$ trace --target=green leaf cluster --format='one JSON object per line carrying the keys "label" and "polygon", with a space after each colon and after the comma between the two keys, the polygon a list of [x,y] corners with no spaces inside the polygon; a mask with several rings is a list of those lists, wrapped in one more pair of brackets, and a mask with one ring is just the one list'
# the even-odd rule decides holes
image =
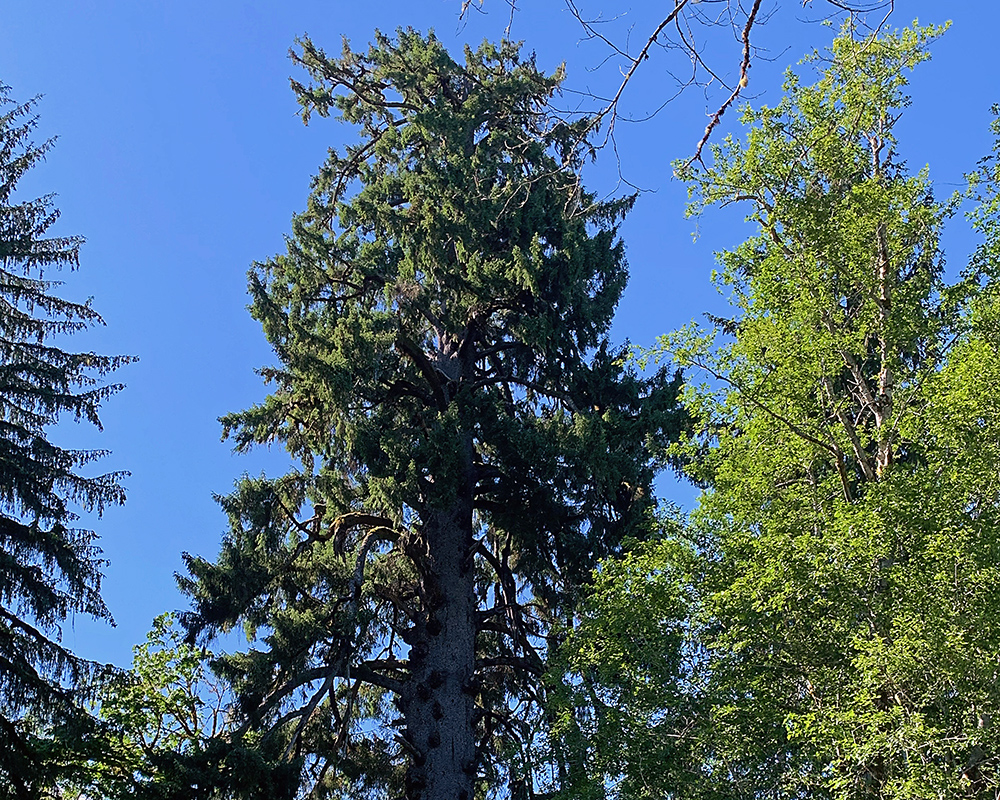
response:
{"label": "green leaf cluster", "polygon": [[[664,637],[658,716],[646,711],[625,720],[648,720],[622,743],[593,723],[586,742],[604,787],[622,797],[887,798],[993,797],[998,787],[997,693],[1000,433],[995,154],[983,161],[972,182],[976,205],[969,218],[984,240],[967,268],[952,280],[945,273],[939,235],[964,198],[936,199],[927,168],[913,175],[898,155],[895,125],[908,104],[907,78],[943,27],[915,27],[900,32],[863,36],[846,27],[828,53],[806,59],[820,74],[811,86],[789,72],[780,104],[744,111],[747,134],[714,147],[712,165],[691,167],[692,213],[735,203],[745,208],[758,233],[737,248],[720,254],[719,285],[729,294],[733,314],[665,336],[643,359],[671,358],[687,370],[684,403],[696,424],[672,450],[704,492],[676,541],[694,541],[693,564],[672,544],[645,568],[647,583],[672,575],[673,596],[693,598],[684,611],[669,605],[652,621],[629,618],[627,609],[661,596],[642,581],[606,584],[599,573],[593,599],[612,645],[597,651],[586,638],[570,639],[573,673],[598,675],[593,692],[611,692],[629,667],[601,675],[604,653],[626,652],[633,633],[655,624],[691,635],[687,651]],[[618,763],[601,761],[600,748],[622,753],[650,738],[675,757],[656,778],[642,753]],[[630,565],[624,560],[604,569],[617,576]]]}
{"label": "green leaf cluster", "polygon": [[295,765],[280,764],[276,753],[269,753],[258,738],[238,727],[231,688],[210,671],[211,652],[188,644],[172,613],[156,617],[145,642],[133,648],[133,666],[102,686],[94,704],[100,725],[87,750],[81,753],[75,780],[61,784],[63,793],[80,798],[166,800],[244,796],[291,797]]}

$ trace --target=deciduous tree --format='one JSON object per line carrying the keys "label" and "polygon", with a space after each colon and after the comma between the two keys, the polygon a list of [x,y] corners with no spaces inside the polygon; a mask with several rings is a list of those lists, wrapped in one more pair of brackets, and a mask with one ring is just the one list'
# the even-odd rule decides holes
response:
{"label": "deciduous tree", "polygon": [[759,232],[735,250],[721,254],[721,283],[730,290],[735,315],[709,331],[693,327],[664,339],[662,349],[706,380],[687,389],[687,407],[701,422],[701,434],[688,442],[692,476],[706,487],[693,518],[708,568],[703,588],[710,713],[701,737],[703,782],[726,796],[868,798],[993,797],[998,788],[997,673],[1000,645],[996,591],[1000,524],[997,289],[994,164],[983,165],[984,202],[976,218],[989,241],[961,276],[947,281],[939,232],[957,202],[937,200],[927,170],[910,174],[899,155],[894,126],[907,105],[906,79],[941,28],[915,28],[888,36],[838,37],[811,87],[790,73],[779,105],[746,111],[747,136],[715,147],[713,165],[690,172],[696,207],[742,203]]}
{"label": "deciduous tree", "polygon": [[213,653],[183,642],[184,634],[172,614],[158,616],[144,643],[135,646],[132,667],[102,684],[93,705],[100,724],[88,749],[81,753],[73,777],[61,784],[61,797],[85,800],[185,800],[239,796],[278,798],[289,795],[294,782],[293,767],[276,763],[275,754],[260,746],[259,737],[236,735],[238,723],[230,689],[208,669]]}

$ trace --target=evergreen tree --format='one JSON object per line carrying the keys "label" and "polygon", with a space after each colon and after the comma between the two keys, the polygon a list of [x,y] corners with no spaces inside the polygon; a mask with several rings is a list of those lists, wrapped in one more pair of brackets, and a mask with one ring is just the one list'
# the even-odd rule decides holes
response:
{"label": "evergreen tree", "polygon": [[[707,381],[687,388],[687,406],[701,426],[686,448],[691,475],[706,487],[692,520],[704,561],[701,681],[704,719],[688,731],[701,780],[689,788],[698,797],[884,799],[995,796],[1000,787],[1000,735],[998,553],[1000,546],[1000,335],[998,302],[996,164],[987,160],[978,181],[983,201],[973,219],[987,241],[962,276],[946,282],[939,233],[957,203],[936,201],[927,171],[910,175],[898,154],[894,128],[907,103],[907,73],[928,57],[927,45],[942,29],[916,28],[896,34],[856,39],[848,29],[834,44],[817,83],[805,87],[790,73],[781,103],[745,112],[749,133],[715,148],[713,165],[691,172],[697,205],[744,203],[759,234],[721,257],[721,281],[731,292],[735,315],[708,332],[694,326],[664,339],[660,349]],[[663,797],[678,791],[669,777],[657,787]]]}
{"label": "evergreen tree", "polygon": [[46,270],[77,267],[81,237],[45,236],[58,217],[51,195],[16,203],[13,196],[20,180],[51,149],[52,139],[38,146],[30,140],[37,123],[34,100],[19,105],[10,101],[7,87],[0,86],[0,277],[0,561],[0,797],[35,798],[59,770],[58,739],[81,732],[88,724],[80,702],[97,666],[76,657],[59,643],[60,626],[71,614],[84,613],[100,619],[111,619],[99,593],[102,565],[92,532],[74,528],[75,506],[98,511],[124,500],[120,472],[88,477],[79,471],[104,452],[67,450],[50,442],[46,430],[65,414],[100,427],[99,404],[121,387],[101,384],[100,379],[130,359],[64,351],[53,340],[103,322],[89,304],[66,301],[53,292],[60,284],[45,277]]}
{"label": "evergreen tree", "polygon": [[654,524],[650,483],[661,461],[650,454],[674,438],[682,418],[676,407],[677,382],[661,372],[645,379],[622,367],[624,352],[609,345],[608,330],[627,275],[616,225],[632,199],[599,202],[580,186],[587,122],[557,123],[546,109],[562,75],[545,76],[511,44],[466,50],[464,63],[455,62],[436,39],[407,30],[332,59],[306,39],[294,57],[313,81],[293,84],[306,117],[334,115],[359,129],[359,142],[330,156],[315,178],[306,211],[295,217],[287,253],[255,266],[250,275],[251,309],[278,355],[279,366],[260,371],[275,390],[261,405],[223,419],[238,449],[280,441],[303,467],[279,479],[244,479],[222,503],[233,524],[216,562],[187,557],[191,577],[181,580],[196,606],[187,621],[193,636],[244,625],[257,646],[216,663],[239,692],[245,731],[266,730],[287,760],[299,759],[309,796],[471,800],[487,789],[521,799],[565,785],[575,766],[563,759],[541,707],[548,690],[543,674],[558,623],[572,621],[580,586],[600,558],[619,552],[627,538],[646,538]]}

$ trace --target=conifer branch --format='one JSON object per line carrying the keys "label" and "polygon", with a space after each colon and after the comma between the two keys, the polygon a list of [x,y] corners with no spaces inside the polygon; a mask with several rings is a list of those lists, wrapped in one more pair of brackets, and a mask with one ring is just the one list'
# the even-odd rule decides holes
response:
{"label": "conifer branch", "polygon": [[439,412],[447,409],[448,402],[437,370],[421,349],[402,336],[398,336],[395,344],[399,350],[411,359],[430,386]]}

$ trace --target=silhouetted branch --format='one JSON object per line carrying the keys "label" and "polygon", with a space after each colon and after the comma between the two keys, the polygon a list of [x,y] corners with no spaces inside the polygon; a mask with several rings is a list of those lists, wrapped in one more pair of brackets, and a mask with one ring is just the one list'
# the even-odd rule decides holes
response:
{"label": "silhouetted branch", "polygon": [[[600,147],[612,141],[615,124],[621,116],[619,108],[641,65],[650,59],[655,44],[666,50],[679,50],[691,60],[692,74],[685,80],[678,78],[679,88],[644,119],[651,118],[685,89],[694,85],[708,86],[714,81],[729,91],[727,97],[709,117],[709,121],[688,162],[700,161],[702,152],[725,114],[741,95],[749,82],[749,70],[756,56],[752,32],[766,22],[770,15],[763,7],[763,0],[753,0],[747,10],[741,0],[717,0],[713,7],[721,3],[723,8],[713,20],[705,15],[704,7],[710,4],[693,0],[673,0],[673,5],[651,29],[637,52],[618,42],[598,27],[614,21],[615,17],[588,18],[579,5],[579,0],[564,0],[566,7],[589,39],[598,40],[608,49],[600,67],[612,60],[620,60],[622,76],[613,95],[606,99],[585,91],[593,99],[602,101],[601,107],[590,115],[584,135],[591,133],[607,122],[604,140],[595,146]],[[722,77],[725,71],[709,64],[703,56],[693,35],[696,28],[731,26],[740,45],[739,78],[731,88]],[[880,30],[894,10],[894,0],[851,1],[847,0],[800,0],[799,6],[827,5],[835,15],[845,14],[863,19],[868,13],[885,12],[878,24],[870,27],[872,31]],[[485,4],[486,0],[461,0],[460,18]],[[708,76],[707,82],[699,80],[700,72]],[[513,15],[515,4],[508,0]],[[775,10],[783,3],[776,0]]]}

